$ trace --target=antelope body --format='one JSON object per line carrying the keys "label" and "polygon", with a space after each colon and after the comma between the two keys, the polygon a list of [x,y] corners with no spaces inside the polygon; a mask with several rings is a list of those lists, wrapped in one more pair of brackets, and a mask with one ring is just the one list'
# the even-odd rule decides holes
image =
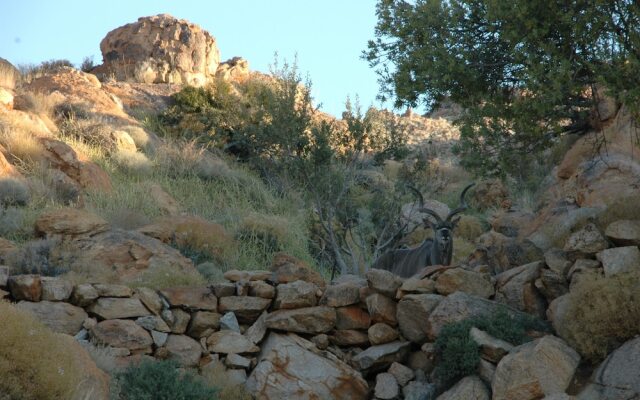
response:
{"label": "antelope body", "polygon": [[435,219],[436,223],[431,222],[429,219],[425,218],[423,222],[427,225],[430,226],[434,233],[434,237],[426,239],[417,247],[409,249],[397,249],[389,251],[380,256],[373,264],[373,268],[388,270],[401,277],[409,277],[415,275],[418,271],[424,267],[432,265],[450,265],[453,252],[453,231],[459,221],[460,217],[452,218],[456,215],[464,211],[468,208],[464,198],[466,193],[474,184],[473,182],[462,191],[460,199],[460,206],[453,210],[449,214],[444,220],[434,211],[423,206],[424,202],[422,196],[415,188],[414,191],[418,194],[420,202],[420,212],[427,213]]}

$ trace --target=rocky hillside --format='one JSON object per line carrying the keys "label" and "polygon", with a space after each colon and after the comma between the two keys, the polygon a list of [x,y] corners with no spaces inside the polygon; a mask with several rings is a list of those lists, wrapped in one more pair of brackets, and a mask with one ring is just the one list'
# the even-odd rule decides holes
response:
{"label": "rocky hillside", "polygon": [[[453,265],[427,267],[411,278],[401,279],[382,269],[338,277],[331,283],[326,269],[314,269],[317,254],[310,251],[313,212],[295,193],[280,193],[265,178],[214,147],[171,135],[157,120],[185,85],[205,86],[216,80],[232,83],[274,79],[248,70],[248,62],[237,56],[221,64],[215,38],[194,24],[165,15],[144,18],[109,32],[102,42],[103,64],[86,72],[57,64],[21,72],[0,58],[0,325],[12,327],[0,339],[0,374],[11,377],[0,384],[10,398],[59,398],[88,399],[127,398],[119,372],[146,359],[175,361],[184,370],[194,371],[228,398],[461,399],[630,399],[640,396],[638,383],[640,316],[637,294],[640,289],[640,169],[636,121],[625,107],[605,98],[598,106],[599,130],[561,141],[540,162],[546,169],[528,198],[500,180],[479,181],[470,196],[474,211],[462,218],[455,234]],[[378,164],[363,172],[363,181],[390,186],[421,162],[428,206],[445,215],[471,177],[461,169],[451,149],[459,135],[448,119],[454,107],[431,116],[385,114],[385,122],[404,127],[414,159]],[[415,202],[401,208],[409,225],[423,226],[422,216],[414,214]],[[174,129],[185,135],[204,123],[190,115]],[[33,375],[50,386],[47,394],[27,384]],[[425,231],[417,228],[404,242],[409,245],[422,241]],[[47,366],[29,352],[32,343],[49,350],[41,355]],[[56,352],[73,348],[71,359]],[[317,118],[341,124],[326,114]]]}

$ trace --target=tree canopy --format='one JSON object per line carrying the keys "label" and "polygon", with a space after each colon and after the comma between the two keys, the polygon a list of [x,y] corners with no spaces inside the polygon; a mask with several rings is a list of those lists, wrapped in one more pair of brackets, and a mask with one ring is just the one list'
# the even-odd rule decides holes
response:
{"label": "tree canopy", "polygon": [[396,106],[425,104],[433,107],[446,100],[461,104],[466,111],[460,121],[461,139],[458,149],[466,166],[486,174],[501,174],[519,165],[520,158],[546,148],[554,138],[564,133],[587,130],[593,106],[604,89],[635,112],[640,109],[640,5],[632,0],[386,0],[379,0],[377,7],[378,21],[375,32],[375,39],[370,41],[365,56],[379,74],[382,85],[381,98],[394,98]]}

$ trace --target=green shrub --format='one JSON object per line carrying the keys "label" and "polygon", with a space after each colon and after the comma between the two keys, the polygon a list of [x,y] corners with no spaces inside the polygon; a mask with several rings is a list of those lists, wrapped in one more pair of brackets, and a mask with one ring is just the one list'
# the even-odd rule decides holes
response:
{"label": "green shrub", "polygon": [[46,276],[57,276],[65,273],[69,270],[52,256],[52,251],[57,244],[53,239],[39,239],[27,242],[17,251],[9,254],[5,261],[9,266],[12,274],[36,274]]}
{"label": "green shrub", "polygon": [[530,340],[526,333],[530,330],[541,330],[545,331],[549,329],[544,322],[532,316],[519,315],[515,316],[510,316],[505,308],[488,317],[475,317],[447,325],[442,330],[435,343],[438,360],[434,372],[438,383],[447,388],[460,379],[475,372],[480,359],[480,352],[477,344],[470,336],[470,328],[475,327],[486,332],[493,337],[506,341],[514,345],[519,345]]}
{"label": "green shrub", "polygon": [[217,389],[209,387],[197,376],[191,372],[178,370],[178,364],[172,361],[153,361],[145,359],[137,365],[131,365],[123,372],[116,375],[117,400],[210,400],[216,396]]}
{"label": "green shrub", "polygon": [[19,310],[5,302],[0,301],[0,325],[2,329],[0,336],[0,398],[4,400],[47,400],[70,399],[78,383],[82,381],[82,372],[72,352],[68,349],[65,341],[61,340],[61,334],[55,334],[29,314]]}
{"label": "green shrub", "polygon": [[640,273],[632,272],[609,277],[605,277],[595,274],[584,274],[572,289],[568,296],[565,321],[559,329],[558,334],[562,337],[585,358],[594,362],[598,362],[604,358],[613,350],[622,344],[640,333],[640,299],[638,295],[640,291]]}

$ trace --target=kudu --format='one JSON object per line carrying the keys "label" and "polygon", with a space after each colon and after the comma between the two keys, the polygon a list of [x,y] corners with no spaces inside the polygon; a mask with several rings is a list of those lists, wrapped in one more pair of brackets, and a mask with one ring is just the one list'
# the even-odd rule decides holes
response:
{"label": "kudu", "polygon": [[435,219],[435,223],[426,218],[422,221],[434,231],[434,237],[425,239],[418,247],[407,249],[394,249],[383,254],[373,263],[373,268],[388,270],[401,277],[409,277],[415,275],[422,267],[433,265],[450,265],[453,252],[453,231],[461,217],[453,218],[458,214],[466,210],[468,206],[465,200],[466,192],[476,183],[472,183],[463,190],[460,197],[460,205],[449,213],[444,220],[434,211],[424,207],[424,201],[420,192],[412,188],[417,193],[420,203],[420,212],[428,214]]}

